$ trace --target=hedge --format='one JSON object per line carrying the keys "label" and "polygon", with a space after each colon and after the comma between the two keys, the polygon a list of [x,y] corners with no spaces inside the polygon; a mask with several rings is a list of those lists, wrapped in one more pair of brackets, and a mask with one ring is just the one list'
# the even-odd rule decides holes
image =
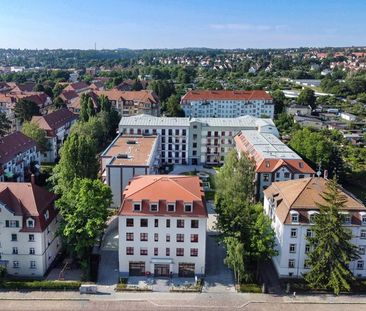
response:
{"label": "hedge", "polygon": [[79,290],[80,286],[81,286],[81,282],[75,281],[31,281],[16,280],[12,281],[0,281],[0,288],[5,289],[11,289],[16,290],[20,289],[37,290]]}
{"label": "hedge", "polygon": [[260,285],[252,283],[253,284],[240,284],[239,290],[240,292],[253,293],[262,293],[262,289]]}

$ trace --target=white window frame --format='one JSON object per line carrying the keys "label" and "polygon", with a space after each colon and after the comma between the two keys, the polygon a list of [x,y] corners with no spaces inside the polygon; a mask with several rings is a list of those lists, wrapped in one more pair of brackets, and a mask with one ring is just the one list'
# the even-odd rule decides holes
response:
{"label": "white window frame", "polygon": [[34,228],[35,224],[35,223],[34,219],[30,218],[28,218],[26,222],[27,227],[30,228]]}
{"label": "white window frame", "polygon": [[[138,202],[133,202],[133,211],[136,212],[140,212],[142,208],[141,204],[142,206],[141,202],[137,201]],[[138,209],[134,208],[138,206],[139,207]]]}
{"label": "white window frame", "polygon": [[[184,203],[184,212],[187,213],[192,213],[193,211],[193,204],[191,203]],[[188,207],[190,207],[190,210],[188,211],[187,212],[186,207],[190,206]]]}
{"label": "white window frame", "polygon": [[[168,202],[166,207],[167,211],[167,212],[171,212],[171,213],[176,211],[176,204],[173,202]],[[171,211],[169,210],[169,206],[173,206],[173,211]]]}
{"label": "white window frame", "polygon": [[[290,233],[290,237],[293,238],[297,238],[297,230],[298,232],[297,228],[291,228]],[[294,232],[295,232],[295,235],[291,234]]]}
{"label": "white window frame", "polygon": [[[156,202],[151,202],[150,205],[150,211],[153,212],[158,212],[159,210],[159,204]],[[153,210],[152,206],[156,206],[156,210]]]}

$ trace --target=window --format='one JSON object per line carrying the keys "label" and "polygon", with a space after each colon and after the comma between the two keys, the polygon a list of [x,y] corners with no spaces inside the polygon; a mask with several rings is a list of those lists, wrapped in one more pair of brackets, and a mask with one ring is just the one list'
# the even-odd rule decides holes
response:
{"label": "window", "polygon": [[363,225],[366,224],[366,215],[362,215],[362,223]]}
{"label": "window", "polygon": [[126,255],[134,255],[134,248],[132,247],[126,247]]}
{"label": "window", "polygon": [[156,203],[151,203],[150,206],[150,211],[155,212],[159,211],[158,210],[158,204]]}
{"label": "window", "polygon": [[290,173],[286,172],[284,174],[284,178],[290,178]]}
{"label": "window", "polygon": [[143,256],[147,256],[148,254],[148,249],[146,248],[140,248],[140,255]]}
{"label": "window", "polygon": [[349,214],[343,214],[343,215],[342,219],[344,224],[350,224],[351,222],[351,215]]}
{"label": "window", "polygon": [[140,227],[148,227],[148,219],[140,219]]}
{"label": "window", "polygon": [[184,211],[187,212],[192,212],[192,204],[185,204],[184,207]]}
{"label": "window", "polygon": [[305,259],[304,262],[304,269],[309,269],[310,267],[309,260]]}
{"label": "window", "polygon": [[360,260],[358,261],[357,262],[357,270],[363,270],[364,268],[364,261]]}
{"label": "window", "polygon": [[17,241],[17,234],[11,234],[11,241]]}
{"label": "window", "polygon": [[159,223],[159,220],[158,219],[154,219],[154,227],[158,227]]}
{"label": "window", "polygon": [[178,219],[177,222],[177,228],[184,228],[184,220],[180,219]]}
{"label": "window", "polygon": [[33,228],[34,226],[34,220],[32,219],[28,219],[27,222],[27,227],[29,228]]}
{"label": "window", "polygon": [[35,241],[34,234],[29,234],[29,242],[34,242]]}
{"label": "window", "polygon": [[306,232],[306,237],[311,237],[312,235],[312,230],[311,229],[307,229]]}
{"label": "window", "polygon": [[191,220],[191,228],[198,228],[199,227],[199,223],[198,220]]}
{"label": "window", "polygon": [[359,246],[358,251],[360,255],[364,255],[365,253],[365,246]]}
{"label": "window", "polygon": [[36,254],[35,253],[35,249],[34,248],[30,248],[29,250],[29,254],[32,255]]}
{"label": "window", "polygon": [[310,251],[310,246],[311,245],[307,244],[305,246],[305,254],[308,254]]}
{"label": "window", "polygon": [[173,203],[168,203],[167,206],[167,211],[170,212],[175,212],[175,204]]}
{"label": "window", "polygon": [[158,233],[154,233],[154,241],[157,242],[158,242]]}
{"label": "window", "polygon": [[269,180],[269,174],[263,174],[263,181],[268,182]]}
{"label": "window", "polygon": [[19,227],[19,221],[17,220],[6,220],[6,227]]}
{"label": "window", "polygon": [[289,268],[295,268],[295,260],[293,259],[289,259],[288,264]]}
{"label": "window", "polygon": [[141,211],[141,203],[137,202],[138,203],[134,203],[133,206],[133,210],[136,211]]}
{"label": "window", "polygon": [[134,233],[128,232],[126,234],[126,241],[133,241],[134,239]]}
{"label": "window", "polygon": [[18,254],[18,248],[17,247],[13,247],[12,250],[13,255],[14,254]]}
{"label": "window", "polygon": [[49,211],[47,210],[44,214],[45,219],[48,220],[49,218]]}
{"label": "window", "polygon": [[197,257],[198,255],[198,248],[191,248],[190,251],[190,256],[193,257]]}
{"label": "window", "polygon": [[280,173],[278,171],[276,174],[276,178],[280,178]]}
{"label": "window", "polygon": [[299,177],[299,179],[303,179],[305,176],[302,174],[300,174]]}
{"label": "window", "polygon": [[309,217],[309,222],[312,224],[314,224],[315,220],[317,214],[311,214]]}
{"label": "window", "polygon": [[296,253],[296,244],[290,244],[289,247],[289,252],[292,253]]}
{"label": "window", "polygon": [[292,223],[298,223],[299,221],[299,214],[295,213],[292,213],[291,215]]}
{"label": "window", "polygon": [[166,242],[170,242],[170,234],[166,234]]}
{"label": "window", "polygon": [[166,248],[166,256],[170,256],[170,248]]}
{"label": "window", "polygon": [[193,243],[198,243],[198,234],[191,234],[190,239],[192,244]]}
{"label": "window", "polygon": [[169,228],[170,228],[170,219],[167,219],[166,222],[166,227]]}
{"label": "window", "polygon": [[17,269],[18,267],[19,269],[19,262],[17,261],[13,261],[13,268]]}
{"label": "window", "polygon": [[158,248],[154,248],[154,256],[158,256]]}
{"label": "window", "polygon": [[134,219],[132,218],[127,218],[126,221],[126,227],[133,227],[134,225]]}
{"label": "window", "polygon": [[291,238],[296,238],[297,236],[297,229],[295,228],[291,228]]}
{"label": "window", "polygon": [[184,256],[184,248],[177,248],[176,251],[176,256]]}
{"label": "window", "polygon": [[361,230],[360,238],[365,239],[366,239],[366,230]]}
{"label": "window", "polygon": [[36,261],[30,261],[30,269],[36,269]]}
{"label": "window", "polygon": [[176,237],[176,242],[184,242],[184,234],[177,234]]}
{"label": "window", "polygon": [[148,241],[148,233],[140,233],[140,241]]}

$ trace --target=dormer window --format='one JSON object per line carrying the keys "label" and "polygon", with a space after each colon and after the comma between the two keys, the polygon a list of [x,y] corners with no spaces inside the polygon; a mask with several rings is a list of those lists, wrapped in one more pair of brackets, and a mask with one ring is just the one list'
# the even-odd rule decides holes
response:
{"label": "dormer window", "polygon": [[158,212],[158,203],[150,203],[150,211],[153,212]]}
{"label": "dormer window", "polygon": [[134,202],[133,205],[133,211],[137,212],[141,211],[141,202]]}
{"label": "dormer window", "polygon": [[341,212],[339,213],[343,216],[342,217],[343,224],[350,224],[351,222],[351,214],[347,212]]}
{"label": "dormer window", "polygon": [[309,218],[309,222],[310,224],[314,224],[315,222],[316,216],[317,218],[318,212],[316,211],[310,211],[308,212]]}
{"label": "dormer window", "polygon": [[188,213],[193,211],[193,208],[191,203],[185,203],[184,206],[184,212],[187,212]]}
{"label": "dormer window", "polygon": [[366,225],[366,212],[360,212],[361,219],[362,225]]}
{"label": "dormer window", "polygon": [[299,223],[299,213],[296,211],[290,211],[291,217],[291,222],[294,223]]}
{"label": "dormer window", "polygon": [[27,218],[26,225],[28,228],[34,228],[35,224],[35,223],[34,219],[30,218],[28,220]]}
{"label": "dormer window", "polygon": [[45,220],[48,220],[49,218],[49,211],[47,210],[44,214]]}
{"label": "dormer window", "polygon": [[265,164],[268,169],[270,166],[270,161],[265,161]]}
{"label": "dormer window", "polygon": [[304,163],[303,162],[299,162],[299,166],[300,168],[304,168]]}
{"label": "dormer window", "polygon": [[175,212],[175,203],[168,203],[167,206],[167,211],[170,212]]}

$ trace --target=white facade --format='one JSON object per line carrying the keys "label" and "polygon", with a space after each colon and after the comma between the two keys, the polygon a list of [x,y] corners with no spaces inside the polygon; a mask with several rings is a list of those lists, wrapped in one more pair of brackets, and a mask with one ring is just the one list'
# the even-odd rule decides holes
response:
{"label": "white facade", "polygon": [[32,226],[28,226],[28,221],[32,221],[31,217],[23,219],[25,216],[16,216],[6,208],[6,206],[0,202],[0,264],[5,265],[9,274],[12,275],[32,277],[42,277],[45,273],[59,252],[61,247],[61,240],[57,233],[59,222],[57,215],[42,233],[34,230]]}
{"label": "white facade", "polygon": [[[194,217],[168,217],[138,216],[137,212],[135,216],[119,216],[119,270],[121,276],[131,275],[130,267],[135,263],[140,263],[140,267],[144,267],[144,271],[141,270],[141,274],[149,274],[157,276],[169,276],[170,274],[184,276],[205,275],[206,231],[207,219]],[[183,264],[194,273],[190,274],[186,269],[186,275],[182,270]],[[141,219],[147,220],[147,227],[141,227]],[[177,221],[184,221],[184,228],[178,227]],[[198,228],[192,228],[192,221],[198,223]],[[133,226],[127,226],[127,221],[131,222],[131,218],[133,221]],[[167,221],[171,223],[167,227]],[[133,236],[133,240],[128,240]],[[130,252],[133,248],[133,254]]]}

